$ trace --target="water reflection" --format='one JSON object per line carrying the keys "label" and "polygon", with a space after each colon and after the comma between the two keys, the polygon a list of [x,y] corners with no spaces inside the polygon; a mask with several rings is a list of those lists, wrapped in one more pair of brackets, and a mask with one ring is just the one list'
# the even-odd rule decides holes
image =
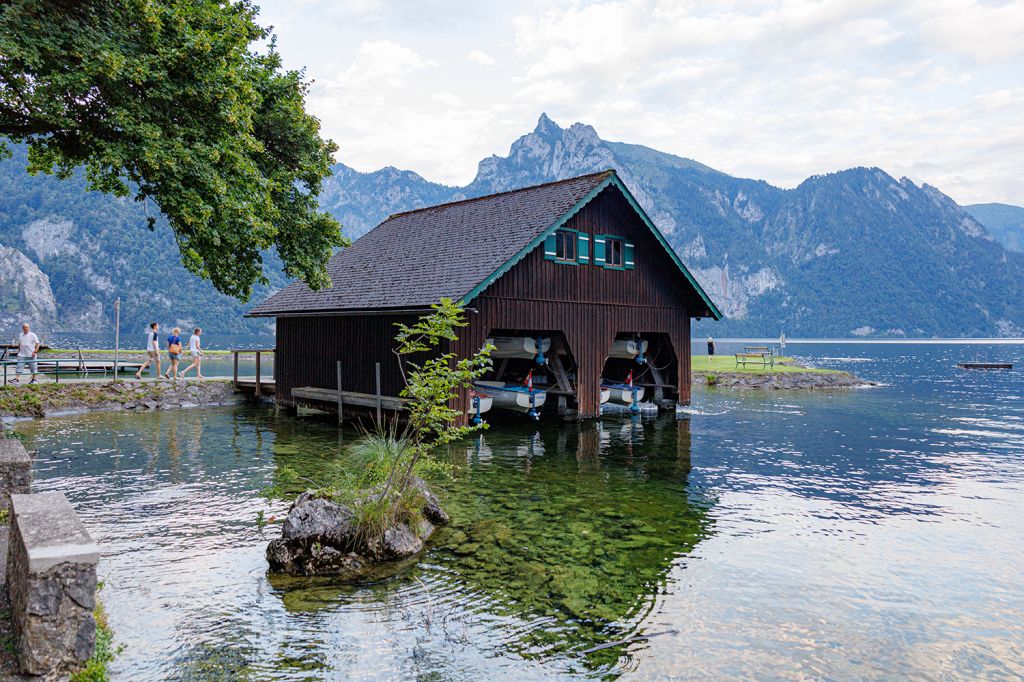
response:
{"label": "water reflection", "polygon": [[[854,370],[889,387],[838,394],[697,392],[693,421],[608,419],[579,425],[504,423],[448,452],[457,480],[439,483],[455,523],[439,533],[425,556],[386,581],[348,586],[327,580],[269,581],[263,551],[276,526],[261,534],[254,523],[262,491],[285,466],[314,477],[331,466],[345,466],[353,433],[340,434],[333,425],[249,407],[84,415],[20,424],[16,428],[37,453],[35,490],[64,490],[104,549],[100,572],[114,629],[128,648],[115,664],[115,679],[563,679],[574,677],[702,678],[1018,678],[1024,675],[1024,525],[1024,384],[1018,374],[966,374],[955,369],[955,350],[890,347],[825,351],[830,358],[870,356]],[[584,655],[592,645],[668,630],[678,633]],[[1024,363],[1024,345],[1011,360]]]}
{"label": "water reflection", "polygon": [[[656,602],[673,562],[710,533],[706,505],[689,497],[686,484],[691,465],[689,421],[672,419],[644,423],[630,419],[547,426],[526,436],[505,430],[478,435],[466,444],[449,450],[447,457],[455,467],[455,481],[436,483],[454,522],[437,533],[424,563],[410,568],[412,579],[428,581],[429,588],[446,611],[454,609],[500,625],[488,639],[487,648],[539,660],[572,655],[571,666],[602,670],[616,663],[622,650],[610,649],[582,657],[578,654],[598,644],[637,635],[637,624]],[[331,585],[329,580],[274,580],[288,609],[298,611],[332,607],[351,586]],[[303,463],[279,452],[278,465],[302,469]]]}

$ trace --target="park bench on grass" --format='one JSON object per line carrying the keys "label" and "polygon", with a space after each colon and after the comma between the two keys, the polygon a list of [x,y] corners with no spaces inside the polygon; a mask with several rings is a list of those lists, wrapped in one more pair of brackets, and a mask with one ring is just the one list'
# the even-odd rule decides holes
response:
{"label": "park bench on grass", "polygon": [[743,366],[744,367],[749,364],[760,365],[758,366],[774,368],[774,357],[770,351],[768,352],[747,352],[735,354],[736,362],[737,367]]}

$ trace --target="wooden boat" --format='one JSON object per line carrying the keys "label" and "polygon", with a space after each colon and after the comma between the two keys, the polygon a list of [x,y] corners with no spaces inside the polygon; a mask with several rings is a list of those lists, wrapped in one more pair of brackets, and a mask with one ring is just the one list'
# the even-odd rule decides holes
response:
{"label": "wooden boat", "polygon": [[1010,362],[961,362],[956,366],[966,369],[1012,369],[1014,365]]}
{"label": "wooden boat", "polygon": [[471,390],[469,405],[467,411],[472,417],[471,421],[475,424],[480,423],[482,414],[488,412],[492,407],[494,398],[490,395],[476,390]]}
{"label": "wooden boat", "polygon": [[473,388],[479,393],[485,393],[491,398],[493,407],[527,414],[532,417],[539,418],[539,409],[544,405],[546,398],[546,390],[532,388],[532,382],[526,385],[520,384],[513,384],[497,381],[476,381]]}
{"label": "wooden boat", "polygon": [[515,337],[496,337],[488,338],[486,343],[495,347],[490,356],[498,358],[517,358],[532,359],[542,366],[546,361],[545,354],[549,352],[551,347],[551,337],[535,337],[517,336]]}
{"label": "wooden boat", "polygon": [[642,339],[616,339],[613,343],[609,353],[609,357],[616,358],[633,359],[637,359],[641,364],[646,361],[644,355],[647,351],[649,341]]}

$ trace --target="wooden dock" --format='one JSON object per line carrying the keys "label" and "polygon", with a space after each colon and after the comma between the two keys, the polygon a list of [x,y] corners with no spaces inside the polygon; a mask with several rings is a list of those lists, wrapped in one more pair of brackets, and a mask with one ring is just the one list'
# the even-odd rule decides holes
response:
{"label": "wooden dock", "polygon": [[[235,391],[241,393],[251,393],[258,398],[264,395],[274,395],[276,391],[276,385],[273,378],[263,376],[262,367],[262,355],[276,353],[275,349],[232,349],[233,363],[233,369],[232,380]],[[255,375],[251,377],[245,377],[239,376],[239,355],[251,353],[255,355]]]}
{"label": "wooden dock", "polygon": [[256,377],[237,377],[234,381],[234,385],[235,391],[239,393],[252,394],[257,397],[274,395],[276,391],[275,381],[271,378],[260,378],[258,381]]}
{"label": "wooden dock", "polygon": [[349,391],[341,391],[339,397],[339,391],[332,389],[326,389],[314,387],[296,387],[292,389],[292,396],[296,398],[338,405],[358,407],[376,409],[379,405],[381,409],[391,411],[398,411],[403,410],[406,400],[398,397],[390,396],[381,396]]}

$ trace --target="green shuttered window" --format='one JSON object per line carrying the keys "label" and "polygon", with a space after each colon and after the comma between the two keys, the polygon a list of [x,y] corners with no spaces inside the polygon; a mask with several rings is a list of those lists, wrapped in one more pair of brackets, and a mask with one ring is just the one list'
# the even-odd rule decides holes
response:
{"label": "green shuttered window", "polygon": [[585,265],[590,263],[608,269],[635,269],[635,249],[634,244],[618,236],[601,234],[592,236],[575,230],[560,229],[545,238],[544,247],[544,259],[562,264],[571,265]]}
{"label": "green shuttered window", "polygon": [[633,243],[614,235],[603,234],[594,236],[594,264],[609,269],[635,269],[635,248]]}
{"label": "green shuttered window", "polygon": [[589,264],[590,260],[590,236],[575,230],[565,229],[559,229],[545,239],[544,246],[544,259],[568,265]]}

